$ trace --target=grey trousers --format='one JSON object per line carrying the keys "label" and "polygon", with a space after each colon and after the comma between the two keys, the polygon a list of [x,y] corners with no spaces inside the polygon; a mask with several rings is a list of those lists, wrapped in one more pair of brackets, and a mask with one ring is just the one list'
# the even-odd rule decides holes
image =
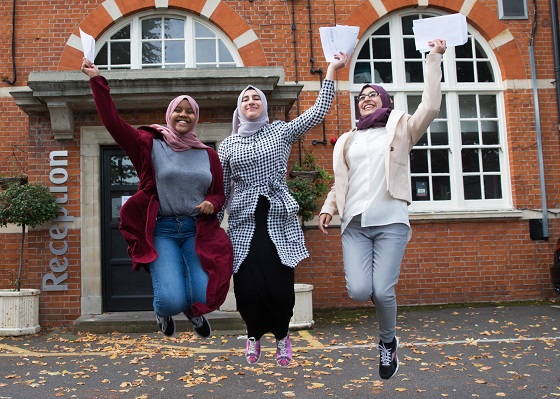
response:
{"label": "grey trousers", "polygon": [[388,343],[392,341],[396,333],[397,304],[395,290],[399,277],[401,264],[406,246],[411,236],[411,229],[407,224],[397,223],[383,226],[361,227],[361,215],[356,215],[342,233],[343,258],[347,289],[350,297],[357,301],[364,301],[371,299],[375,305],[379,326],[379,338],[384,342]]}

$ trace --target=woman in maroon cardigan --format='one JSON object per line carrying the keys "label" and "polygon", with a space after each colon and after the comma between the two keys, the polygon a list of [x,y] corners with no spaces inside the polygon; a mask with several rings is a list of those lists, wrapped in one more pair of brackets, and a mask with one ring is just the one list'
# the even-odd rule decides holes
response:
{"label": "woman in maroon cardigan", "polygon": [[232,273],[233,251],[230,239],[218,223],[217,212],[221,210],[225,201],[222,168],[216,151],[203,144],[196,136],[195,127],[198,120],[198,104],[190,97],[185,94],[172,100],[168,107],[166,115],[166,126],[159,125],[143,126],[137,129],[128,124],[120,117],[111,97],[108,83],[93,63],[84,58],[81,69],[90,79],[90,84],[97,110],[102,122],[119,146],[125,151],[135,168],[139,177],[138,191],[122,206],[120,213],[120,229],[128,245],[128,252],[132,259],[134,271],[144,268],[151,273],[154,296],[154,308],[158,325],[165,335],[172,336],[176,330],[172,316],[183,312],[192,323],[197,334],[202,337],[210,337],[211,328],[204,314],[217,309],[226,298]]}

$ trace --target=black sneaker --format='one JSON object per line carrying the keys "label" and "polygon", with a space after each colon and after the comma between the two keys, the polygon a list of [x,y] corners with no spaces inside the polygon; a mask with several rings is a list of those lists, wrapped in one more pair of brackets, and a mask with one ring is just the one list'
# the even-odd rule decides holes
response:
{"label": "black sneaker", "polygon": [[195,333],[200,337],[203,338],[207,338],[211,336],[211,328],[209,323],[206,318],[202,315],[197,317],[187,315],[187,317],[192,324],[193,324]]}
{"label": "black sneaker", "polygon": [[389,379],[396,375],[399,367],[399,363],[397,353],[399,342],[397,337],[395,336],[392,342],[388,344],[384,343],[380,340],[377,347],[380,351],[380,355],[379,374],[382,379]]}
{"label": "black sneaker", "polygon": [[160,316],[156,314],[156,318],[157,324],[162,333],[166,336],[171,337],[175,332],[175,324],[173,319],[169,316]]}

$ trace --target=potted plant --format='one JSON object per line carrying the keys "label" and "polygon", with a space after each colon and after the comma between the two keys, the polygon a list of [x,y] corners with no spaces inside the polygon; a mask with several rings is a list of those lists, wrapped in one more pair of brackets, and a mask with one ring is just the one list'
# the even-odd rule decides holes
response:
{"label": "potted plant", "polygon": [[315,156],[311,153],[306,153],[303,157],[300,163],[296,164],[290,174],[290,179],[288,179],[287,184],[291,194],[299,205],[299,210],[298,214],[302,219],[303,222],[312,220],[319,208],[318,201],[324,198],[330,188],[330,184],[332,177],[324,168],[317,164]]}
{"label": "potted plant", "polygon": [[45,185],[37,183],[29,183],[21,184],[17,182],[10,185],[4,190],[0,192],[0,226],[5,227],[9,224],[14,224],[21,227],[21,236],[18,273],[14,280],[14,288],[0,290],[0,335],[19,335],[38,332],[40,328],[38,321],[38,296],[41,290],[35,289],[21,289],[24,260],[24,250],[26,227],[36,227],[58,216],[60,208],[56,201],[56,197]]}

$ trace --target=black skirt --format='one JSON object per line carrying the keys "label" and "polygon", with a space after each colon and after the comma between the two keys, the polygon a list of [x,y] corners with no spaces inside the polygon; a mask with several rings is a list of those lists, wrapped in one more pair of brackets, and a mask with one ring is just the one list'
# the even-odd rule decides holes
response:
{"label": "black skirt", "polygon": [[256,228],[251,243],[249,253],[234,276],[234,291],[238,310],[247,327],[248,337],[253,337],[258,340],[269,331],[278,339],[284,338],[288,333],[290,320],[293,314],[293,308],[295,303],[294,280],[294,269],[282,264],[274,244],[270,238],[267,227],[267,219],[270,206],[269,200],[260,195],[255,213]]}

